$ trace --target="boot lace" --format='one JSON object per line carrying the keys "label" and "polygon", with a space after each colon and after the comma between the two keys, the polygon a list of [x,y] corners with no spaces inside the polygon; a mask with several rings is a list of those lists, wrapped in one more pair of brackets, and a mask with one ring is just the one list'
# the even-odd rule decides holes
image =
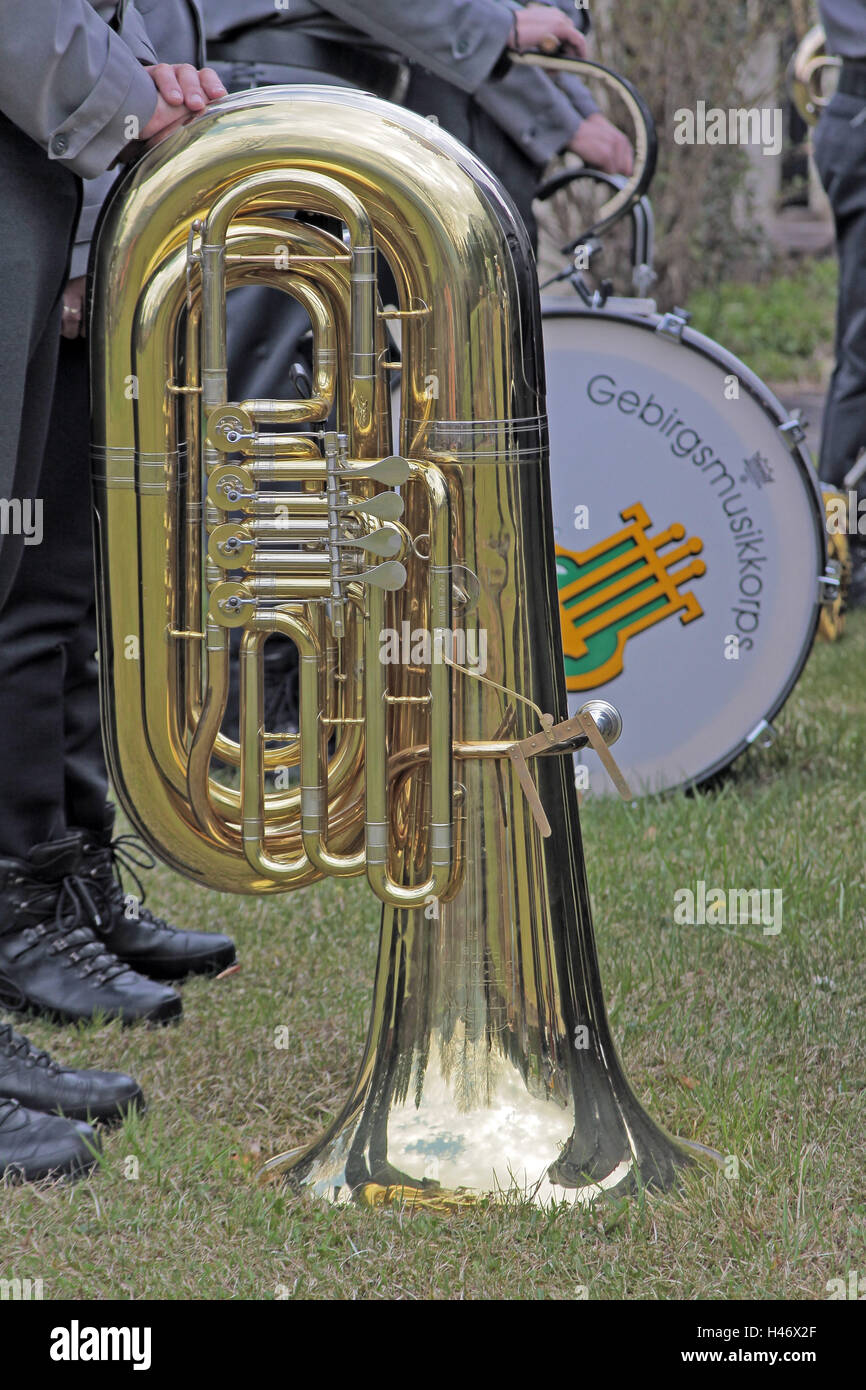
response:
{"label": "boot lace", "polygon": [[8,1024],[0,1025],[0,1053],[10,1058],[18,1057],[31,1065],[40,1066],[54,1074],[60,1070],[59,1065],[50,1055],[47,1051],[37,1049],[26,1036],[19,1034]]}
{"label": "boot lace", "polygon": [[96,851],[99,861],[92,876],[97,881],[96,892],[103,908],[108,912],[125,910],[130,884],[134,885],[139,917],[151,927],[172,935],[176,934],[176,929],[163,919],[155,916],[145,905],[146,895],[140,871],[149,871],[155,868],[157,861],[139,838],[133,834],[124,834],[114,838],[109,845]]}
{"label": "boot lace", "polygon": [[74,963],[81,979],[93,975],[101,985],[125,971],[128,967],[107,950],[91,929],[91,922],[99,920],[99,914],[88,887],[79,875],[68,875],[56,882],[49,883],[25,877],[21,879],[25,895],[17,906],[17,914],[25,914],[24,930],[31,936],[20,955],[44,948],[52,955],[65,955]]}

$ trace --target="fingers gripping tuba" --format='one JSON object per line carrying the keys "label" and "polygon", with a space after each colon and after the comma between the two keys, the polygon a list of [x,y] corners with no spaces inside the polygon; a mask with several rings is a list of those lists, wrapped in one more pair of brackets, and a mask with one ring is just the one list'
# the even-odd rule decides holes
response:
{"label": "fingers gripping tuba", "polygon": [[[107,213],[96,248],[91,339],[105,739],[116,791],[138,829],[164,861],[207,886],[245,893],[301,887],[326,874],[364,874],[384,905],[369,1039],[352,1095],[328,1134],[310,1148],[271,1161],[290,1181],[338,1200],[390,1201],[396,1194],[444,1210],[512,1186],[537,1201],[583,1201],[636,1180],[666,1186],[690,1153],[646,1116],[626,1082],[609,1035],[596,959],[569,752],[587,735],[565,719],[566,704],[556,602],[537,291],[530,248],[512,206],[483,165],[431,123],[356,92],[292,87],[240,94],[214,106],[143,156]],[[315,330],[312,393],[306,401],[228,399],[225,294],[245,284],[275,285],[305,306]],[[278,632],[296,644],[300,667],[300,735],[274,737],[264,728],[262,651]],[[401,454],[392,453],[388,348],[377,290],[377,253],[386,258],[398,287],[402,345]],[[224,732],[231,628],[241,628],[240,737]],[[289,785],[277,789],[272,773],[289,768]]]}

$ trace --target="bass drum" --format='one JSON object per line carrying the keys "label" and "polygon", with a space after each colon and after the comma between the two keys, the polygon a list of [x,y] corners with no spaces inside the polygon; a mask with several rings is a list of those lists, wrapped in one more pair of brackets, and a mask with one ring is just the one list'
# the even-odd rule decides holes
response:
{"label": "bass drum", "polygon": [[[818,626],[826,553],[823,503],[798,422],[789,420],[777,399],[744,364],[676,317],[582,308],[568,300],[543,306],[556,560],[570,713],[594,695],[608,699],[621,711],[624,728],[614,754],[635,795],[700,783],[727,766],[750,742],[772,738],[771,724],[803,669]],[[578,787],[599,794],[613,790],[600,765],[585,751],[576,756]]]}

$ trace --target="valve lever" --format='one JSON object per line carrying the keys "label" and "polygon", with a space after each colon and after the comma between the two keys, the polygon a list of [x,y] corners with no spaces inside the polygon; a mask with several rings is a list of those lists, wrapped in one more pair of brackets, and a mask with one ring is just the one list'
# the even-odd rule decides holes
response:
{"label": "valve lever", "polygon": [[352,466],[344,463],[343,474],[371,479],[391,487],[405,484],[411,475],[411,468],[408,460],[396,455],[392,455],[379,460]]}
{"label": "valve lever", "polygon": [[402,547],[402,540],[399,532],[384,527],[365,536],[341,541],[340,545],[346,548],[360,550],[368,554],[387,559],[392,558],[398,554]]}
{"label": "valve lever", "polygon": [[407,579],[407,572],[404,566],[399,561],[389,561],[355,575],[344,576],[347,582],[361,582],[386,591],[395,591],[402,588],[405,584]]}
{"label": "valve lever", "polygon": [[402,516],[404,508],[403,500],[397,493],[387,492],[368,499],[352,500],[342,509],[344,514],[362,513],[383,521],[396,521]]}

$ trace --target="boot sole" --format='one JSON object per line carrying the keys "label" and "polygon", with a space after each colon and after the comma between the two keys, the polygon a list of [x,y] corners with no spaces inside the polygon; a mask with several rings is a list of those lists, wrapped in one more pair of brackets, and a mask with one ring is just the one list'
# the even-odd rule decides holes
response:
{"label": "boot sole", "polygon": [[139,1089],[133,1096],[112,1106],[106,1105],[85,1110],[65,1110],[59,1106],[51,1112],[69,1120],[85,1123],[93,1127],[98,1126],[107,1130],[120,1126],[130,1114],[143,1115],[147,1108],[143,1092]]}
{"label": "boot sole", "polygon": [[43,1104],[37,1099],[19,1094],[15,1095],[3,1090],[2,1099],[14,1099],[25,1108],[39,1112],[56,1115],[73,1122],[80,1122],[94,1127],[99,1126],[106,1129],[118,1127],[130,1114],[143,1115],[147,1108],[143,1093],[140,1089],[131,1097],[111,1105],[105,1103],[101,1106],[76,1109],[65,1108],[61,1105]]}
{"label": "boot sole", "polygon": [[[120,1019],[123,1028],[143,1023],[149,1028],[166,1026],[179,1023],[183,1010],[182,999],[169,999],[147,1014],[128,1017],[117,1011],[100,1012],[101,1020],[107,1023]],[[69,1013],[30,1001],[14,1003],[0,996],[0,1007],[20,1018],[41,1018],[56,1024],[92,1023],[97,1011],[90,1015]]]}
{"label": "boot sole", "polygon": [[87,1154],[53,1167],[47,1168],[43,1165],[34,1166],[18,1163],[9,1164],[0,1174],[0,1187],[10,1187],[45,1181],[74,1183],[90,1175],[98,1162],[98,1156]]}
{"label": "boot sole", "polygon": [[230,954],[227,949],[220,958],[212,957],[200,962],[191,961],[175,962],[144,958],[122,957],[125,963],[136,972],[158,982],[175,983],[198,976],[212,978],[237,963],[237,953],[233,950]]}

